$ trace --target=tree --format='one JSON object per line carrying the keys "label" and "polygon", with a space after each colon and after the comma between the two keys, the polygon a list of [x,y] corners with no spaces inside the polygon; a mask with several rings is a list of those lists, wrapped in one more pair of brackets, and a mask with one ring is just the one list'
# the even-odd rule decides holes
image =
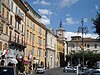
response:
{"label": "tree", "polygon": [[100,13],[97,13],[96,18],[95,20],[94,18],[92,19],[94,26],[95,30],[96,28],[95,33],[97,33],[99,35],[98,39],[100,40]]}
{"label": "tree", "polygon": [[[83,60],[82,57],[84,53],[84,65],[88,65],[86,66],[91,67],[95,66],[95,63],[98,61],[100,61],[100,53],[95,53],[92,51],[83,51],[85,52],[81,51],[79,52],[77,52],[73,54],[69,55],[66,56],[67,62],[69,61],[73,62],[72,63],[72,65],[76,65],[81,64],[82,65]],[[70,60],[72,59],[72,61]],[[72,58],[71,58],[71,57],[72,57]]]}

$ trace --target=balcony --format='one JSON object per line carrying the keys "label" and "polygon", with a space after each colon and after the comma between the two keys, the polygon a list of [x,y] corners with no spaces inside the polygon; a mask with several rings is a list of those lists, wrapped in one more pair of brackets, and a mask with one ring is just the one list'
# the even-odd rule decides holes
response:
{"label": "balcony", "polygon": [[22,18],[21,14],[16,13],[15,16],[16,19],[22,20]]}
{"label": "balcony", "polygon": [[11,38],[9,38],[9,43],[14,44],[18,46],[23,47],[23,48],[26,47],[24,42],[24,38],[23,40],[15,37],[16,36],[11,36]]}
{"label": "balcony", "polygon": [[9,0],[2,0],[2,4],[9,10],[10,10],[10,4]]}

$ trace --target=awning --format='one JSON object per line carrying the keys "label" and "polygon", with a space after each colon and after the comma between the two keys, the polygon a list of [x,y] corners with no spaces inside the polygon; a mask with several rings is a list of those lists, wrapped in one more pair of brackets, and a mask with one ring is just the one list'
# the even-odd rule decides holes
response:
{"label": "awning", "polygon": [[12,58],[11,61],[11,63],[17,64],[19,62],[14,58]]}

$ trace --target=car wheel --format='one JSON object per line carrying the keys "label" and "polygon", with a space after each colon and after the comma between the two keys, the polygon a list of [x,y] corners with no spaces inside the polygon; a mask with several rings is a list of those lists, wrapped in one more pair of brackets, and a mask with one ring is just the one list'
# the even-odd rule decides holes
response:
{"label": "car wheel", "polygon": [[67,72],[67,70],[64,71]]}

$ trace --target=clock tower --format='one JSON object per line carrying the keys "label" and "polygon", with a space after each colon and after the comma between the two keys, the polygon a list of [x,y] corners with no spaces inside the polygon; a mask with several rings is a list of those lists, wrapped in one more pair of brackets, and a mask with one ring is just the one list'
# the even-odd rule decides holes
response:
{"label": "clock tower", "polygon": [[56,31],[56,35],[57,35],[59,39],[64,41],[65,39],[65,30],[62,26],[62,21],[60,21],[60,25],[58,29]]}

